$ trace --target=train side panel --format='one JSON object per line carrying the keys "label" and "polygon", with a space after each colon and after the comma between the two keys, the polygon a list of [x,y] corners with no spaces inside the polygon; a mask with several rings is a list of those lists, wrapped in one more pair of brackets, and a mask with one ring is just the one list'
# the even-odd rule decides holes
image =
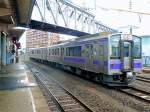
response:
{"label": "train side panel", "polygon": [[47,61],[53,62],[61,64],[61,55],[62,57],[61,52],[61,47],[59,46],[55,46],[51,47],[48,47],[47,51],[47,55],[46,58],[47,56]]}
{"label": "train side panel", "polygon": [[[68,65],[72,67],[78,68],[96,73],[102,73],[107,74],[108,72],[108,40],[107,38],[103,38],[97,37],[96,39],[84,41],[77,42],[71,43],[66,45],[65,50],[65,54],[63,62],[64,65]],[[74,52],[75,56],[72,55],[72,50],[76,50],[77,48],[80,55],[81,52],[81,55],[77,56],[79,55],[75,53]]]}

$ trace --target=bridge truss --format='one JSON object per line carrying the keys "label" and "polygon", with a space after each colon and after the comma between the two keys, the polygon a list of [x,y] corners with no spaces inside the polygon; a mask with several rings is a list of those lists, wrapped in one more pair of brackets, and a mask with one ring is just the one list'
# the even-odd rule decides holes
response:
{"label": "bridge truss", "polygon": [[[107,26],[96,20],[95,21],[95,16],[89,12],[78,6],[77,6],[74,4],[65,0],[35,0],[35,5],[33,11],[33,13],[37,14],[37,12],[40,16],[40,21],[39,19],[37,16],[32,16],[32,21],[30,21],[34,23],[34,25],[32,24],[29,26],[34,27],[36,23],[35,22],[39,20],[43,28],[44,30],[44,28],[48,30],[58,28],[62,28],[62,31],[58,32],[59,31],[52,31],[54,32],[63,33],[63,30],[69,31],[69,32],[73,31],[80,32],[84,33],[81,35],[92,34],[102,32],[108,32],[112,33],[113,32],[117,32],[117,31]],[[53,28],[48,28],[49,25],[49,27],[51,26]],[[70,33],[69,33],[69,34],[73,35]]]}

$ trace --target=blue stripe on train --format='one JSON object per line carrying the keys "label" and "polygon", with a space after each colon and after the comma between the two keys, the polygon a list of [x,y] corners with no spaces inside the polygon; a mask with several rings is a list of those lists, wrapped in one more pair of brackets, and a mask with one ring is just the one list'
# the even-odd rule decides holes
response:
{"label": "blue stripe on train", "polygon": [[93,60],[92,64],[93,63],[95,65],[99,65],[100,63],[100,61],[98,60]]}
{"label": "blue stripe on train", "polygon": [[136,63],[134,62],[132,66],[135,68],[141,68],[142,66],[142,64],[141,63],[137,63],[136,61]]}
{"label": "blue stripe on train", "polygon": [[[110,69],[121,69],[121,65],[122,67],[121,63],[114,63],[110,65]],[[134,62],[132,66],[134,67],[132,68],[141,68],[142,66],[142,64],[140,63],[136,63]]]}
{"label": "blue stripe on train", "polygon": [[79,57],[64,57],[64,61],[71,62],[75,62],[83,64],[85,63],[85,58]]}
{"label": "blue stripe on train", "polygon": [[[64,57],[64,61],[71,62],[75,62],[79,63],[84,64],[86,60],[84,59],[86,58],[80,57]],[[121,62],[119,64],[117,60],[116,64],[114,60],[112,64],[110,64],[110,69],[118,69],[116,70],[121,69],[121,65],[122,67]],[[141,62],[133,62],[132,66],[134,67],[132,68],[141,68],[142,66]],[[92,64],[97,65],[101,64],[100,63],[100,61],[98,60],[94,60],[93,59]],[[108,61],[104,61],[104,66],[108,66]]]}
{"label": "blue stripe on train", "polygon": [[110,64],[110,69],[121,69],[121,64],[119,63],[112,63],[114,64]]}

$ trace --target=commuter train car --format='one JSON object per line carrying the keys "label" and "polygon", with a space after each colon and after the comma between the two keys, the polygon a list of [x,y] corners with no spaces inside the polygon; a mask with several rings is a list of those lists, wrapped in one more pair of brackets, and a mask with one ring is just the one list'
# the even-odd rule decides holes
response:
{"label": "commuter train car", "polygon": [[[76,40],[69,42],[55,45],[47,47],[47,52],[45,52],[47,57],[43,59],[41,57],[41,60],[47,60],[47,62],[49,62],[61,65],[65,68],[69,69],[77,74],[82,75],[86,75],[87,77],[96,79],[96,80],[108,85],[113,86],[125,86],[129,84],[134,81],[136,77],[136,73],[140,71],[142,66],[141,53],[141,38],[137,36],[128,34],[120,34],[122,33],[114,34],[109,34],[99,33],[97,34],[91,35],[83,37],[77,38]],[[39,57],[41,56],[32,56],[34,54],[31,54],[31,58]],[[42,49],[40,49],[42,54]],[[32,49],[31,48],[31,53],[32,53]]]}
{"label": "commuter train car", "polygon": [[47,59],[47,48],[42,47],[40,48],[30,48],[29,51],[29,57],[33,59],[35,59],[41,61],[46,61]]}

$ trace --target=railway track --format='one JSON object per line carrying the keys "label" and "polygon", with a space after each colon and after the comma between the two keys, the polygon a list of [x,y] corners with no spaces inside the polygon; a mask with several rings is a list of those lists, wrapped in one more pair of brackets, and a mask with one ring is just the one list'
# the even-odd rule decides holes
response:
{"label": "railway track", "polygon": [[[143,101],[146,102],[150,103],[150,92],[148,91],[141,90],[137,88],[131,86],[127,88],[121,88],[115,87],[114,89],[121,92],[126,94],[135,98]],[[43,80],[47,81],[44,83],[47,85],[49,85],[50,82],[50,85],[51,85],[52,80],[50,81],[51,80],[47,80],[49,79],[45,77],[44,79],[44,77],[41,73],[41,76],[38,71],[37,74],[39,74],[39,75],[35,75],[38,79],[42,77],[41,81],[42,80]],[[90,110],[86,105],[85,108],[86,110],[82,111],[82,108],[81,110],[82,112],[89,111],[87,112],[92,112],[91,108]],[[58,97],[62,95],[57,95],[58,94],[54,92],[53,89],[51,89],[52,87],[50,86],[50,88],[55,97],[59,96]],[[59,88],[58,90],[59,92],[63,94],[65,92],[62,92]],[[59,101],[62,102],[67,102],[65,101]],[[59,87],[61,87],[60,84],[59,85],[58,83]],[[80,112],[80,110],[78,111],[77,109],[77,112]],[[70,94],[68,90],[67,93],[69,93]],[[85,104],[80,104],[83,105]],[[73,112],[75,111],[70,111]],[[86,109],[87,107],[88,109]],[[77,100],[78,102],[78,99]]]}
{"label": "railway track", "polygon": [[142,100],[142,101],[150,103],[150,92],[147,92],[143,90],[141,90],[137,88],[131,86],[127,88],[122,88],[124,89],[120,88],[114,88],[117,90],[131,96],[136,98],[137,99]]}
{"label": "railway track", "polygon": [[43,93],[44,91],[44,96],[45,96],[49,106],[50,110],[54,112],[94,112],[91,109],[78,99],[71,93],[57,82],[56,80],[51,77],[52,78],[47,77],[44,75],[42,75],[42,73],[36,69],[31,67],[30,65],[30,68],[35,77],[40,88]]}
{"label": "railway track", "polygon": [[140,76],[136,76],[136,79],[144,82],[150,83],[150,78],[148,78]]}

